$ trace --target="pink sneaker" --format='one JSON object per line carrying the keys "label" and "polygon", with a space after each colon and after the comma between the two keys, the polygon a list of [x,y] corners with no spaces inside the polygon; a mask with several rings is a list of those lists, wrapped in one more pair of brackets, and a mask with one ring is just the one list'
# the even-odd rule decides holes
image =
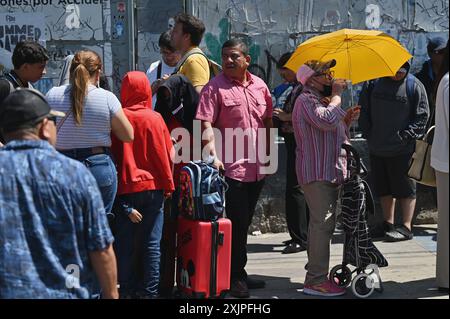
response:
{"label": "pink sneaker", "polygon": [[330,297],[340,296],[345,294],[346,290],[337,286],[328,280],[325,281],[319,284],[313,285],[305,285],[304,290],[303,288],[303,293],[307,295],[317,296]]}

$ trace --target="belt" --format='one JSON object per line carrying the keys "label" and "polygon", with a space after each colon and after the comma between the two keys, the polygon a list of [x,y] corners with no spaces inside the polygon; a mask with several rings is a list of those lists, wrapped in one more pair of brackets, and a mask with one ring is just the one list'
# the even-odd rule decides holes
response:
{"label": "belt", "polygon": [[108,147],[94,147],[90,148],[83,148],[64,150],[60,150],[60,154],[61,153],[71,158],[78,159],[86,158],[93,155],[106,154],[111,154],[110,148]]}

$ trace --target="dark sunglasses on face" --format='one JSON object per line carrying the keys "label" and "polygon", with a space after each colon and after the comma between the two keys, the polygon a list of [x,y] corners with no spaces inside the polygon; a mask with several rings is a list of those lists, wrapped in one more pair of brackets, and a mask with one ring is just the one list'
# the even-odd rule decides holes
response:
{"label": "dark sunglasses on face", "polygon": [[47,117],[48,120],[54,122],[55,126],[56,125],[57,117],[55,116],[51,116]]}

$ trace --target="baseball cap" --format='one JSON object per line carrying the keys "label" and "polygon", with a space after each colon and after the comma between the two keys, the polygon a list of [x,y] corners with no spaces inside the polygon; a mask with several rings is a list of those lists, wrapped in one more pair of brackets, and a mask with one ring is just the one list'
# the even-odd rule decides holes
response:
{"label": "baseball cap", "polygon": [[447,42],[443,37],[434,37],[430,39],[429,39],[427,47],[428,52],[434,52],[439,51],[445,49]]}
{"label": "baseball cap", "polygon": [[308,61],[303,65],[301,66],[297,72],[297,80],[304,85],[308,80],[311,77],[316,74],[319,74],[327,71],[335,66],[336,66],[336,60],[333,59],[328,61],[324,62],[316,60],[312,60]]}
{"label": "baseball cap", "polygon": [[7,96],[0,107],[0,127],[5,132],[9,132],[20,129],[32,128],[33,127],[45,118],[48,118],[53,116],[60,117],[64,117],[65,113],[52,110],[45,98],[41,93],[33,89],[19,88]]}

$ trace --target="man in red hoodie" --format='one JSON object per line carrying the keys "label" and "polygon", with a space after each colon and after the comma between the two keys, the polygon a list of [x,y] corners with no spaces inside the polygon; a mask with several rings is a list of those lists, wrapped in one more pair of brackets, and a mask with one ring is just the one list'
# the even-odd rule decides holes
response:
{"label": "man in red hoodie", "polygon": [[[169,132],[161,115],[152,110],[152,99],[151,86],[144,72],[128,72],[123,79],[121,91],[121,99],[124,111],[135,131],[135,138],[133,142],[124,143],[113,137],[112,151],[117,163],[118,178],[119,182],[116,203],[117,208],[115,241],[114,246],[117,255],[118,271],[121,298],[158,298],[160,268],[160,243],[163,226],[163,208],[164,198],[170,195],[174,190],[172,168],[173,146]],[[143,278],[136,278],[138,273],[143,273]]]}

